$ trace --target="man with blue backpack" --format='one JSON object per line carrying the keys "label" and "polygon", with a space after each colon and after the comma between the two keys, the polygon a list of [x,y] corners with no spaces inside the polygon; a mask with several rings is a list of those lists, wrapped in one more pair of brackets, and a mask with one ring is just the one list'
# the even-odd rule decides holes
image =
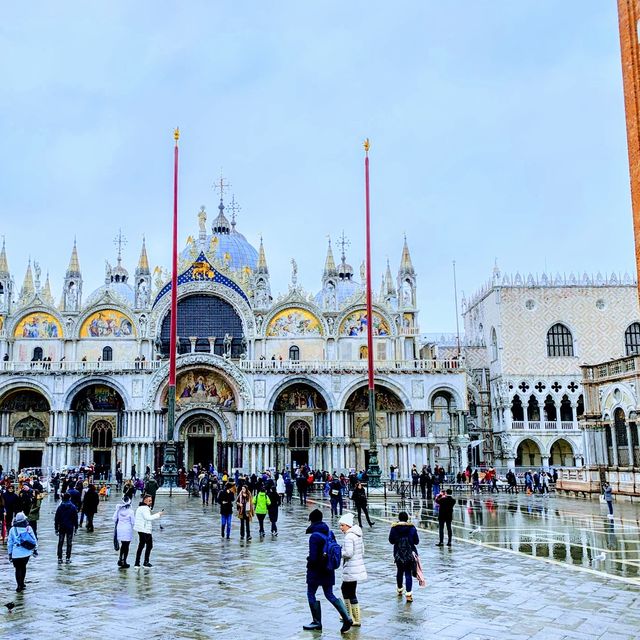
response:
{"label": "man with blue backpack", "polygon": [[29,525],[27,517],[23,512],[18,512],[15,517],[8,536],[8,556],[10,561],[14,565],[15,573],[15,577],[17,585],[16,592],[21,593],[25,588],[25,583],[27,564],[32,554],[37,548],[37,542],[33,530]]}
{"label": "man with blue backpack", "polygon": [[333,589],[335,582],[335,571],[341,564],[342,551],[333,533],[323,521],[323,512],[316,508],[309,515],[310,525],[305,532],[310,535],[306,577],[308,602],[312,617],[312,622],[303,626],[303,630],[322,631],[321,604],[316,598],[317,588],[322,587],[325,596],[341,615],[342,621],[341,633],[346,633],[353,625],[353,620],[349,615],[343,601],[335,596]]}

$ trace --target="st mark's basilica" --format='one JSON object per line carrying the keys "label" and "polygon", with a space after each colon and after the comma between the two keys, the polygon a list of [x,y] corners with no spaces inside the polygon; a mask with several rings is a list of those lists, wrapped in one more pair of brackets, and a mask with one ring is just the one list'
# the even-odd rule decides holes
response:
{"label": "st mark's basilica", "polygon": [[[236,227],[235,210],[228,216],[222,197],[214,221],[208,222],[204,206],[194,219],[178,261],[178,357],[176,434],[179,466],[212,462],[219,469],[251,471],[309,463],[313,467],[339,471],[367,466],[369,443],[366,326],[373,321],[380,463],[384,473],[394,463],[406,474],[412,463],[465,468],[470,447],[466,432],[466,375],[461,361],[421,349],[416,298],[417,279],[406,238],[395,275],[387,263],[371,321],[366,315],[363,267],[356,270],[348,263],[344,242],[338,244],[336,254],[329,243],[317,293],[307,293],[299,284],[294,260],[288,290],[272,296],[266,247],[254,247]],[[81,247],[73,246],[59,301],[53,299],[49,278],[42,282],[40,266],[31,262],[18,292],[4,245],[0,257],[0,463],[6,468],[40,467],[54,469],[94,462],[106,470],[121,462],[124,470],[161,467],[167,438],[167,396],[171,282],[167,269],[150,269],[144,240],[136,268],[125,267],[119,246],[115,266],[107,264],[104,283],[89,294],[82,274]]]}

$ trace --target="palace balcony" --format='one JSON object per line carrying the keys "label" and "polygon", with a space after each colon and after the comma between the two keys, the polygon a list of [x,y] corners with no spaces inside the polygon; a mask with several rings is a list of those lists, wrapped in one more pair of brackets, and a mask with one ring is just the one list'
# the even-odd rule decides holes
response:
{"label": "palace balcony", "polygon": [[514,431],[536,431],[540,432],[545,431],[578,431],[579,427],[577,422],[569,421],[512,421],[511,428]]}
{"label": "palace balcony", "polygon": [[594,382],[609,381],[626,377],[636,372],[640,372],[640,356],[630,356],[606,362],[592,365],[581,365],[583,376],[584,383]]}

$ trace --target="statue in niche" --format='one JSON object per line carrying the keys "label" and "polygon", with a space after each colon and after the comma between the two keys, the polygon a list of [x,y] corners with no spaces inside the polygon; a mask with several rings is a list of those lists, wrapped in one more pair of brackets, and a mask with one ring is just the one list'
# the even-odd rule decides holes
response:
{"label": "statue in niche", "polygon": [[405,282],[402,287],[403,303],[405,307],[412,307],[412,293],[411,286],[409,282]]}
{"label": "statue in niche", "polygon": [[330,332],[333,332],[334,324],[334,318],[332,317],[328,317],[327,320],[327,324]]}
{"label": "statue in niche", "polygon": [[232,337],[230,334],[226,333],[223,340],[224,350],[224,356],[228,358],[231,354]]}
{"label": "statue in niche", "polygon": [[149,302],[149,292],[147,283],[145,279],[141,279],[138,285],[138,307],[146,307]]}
{"label": "statue in niche", "polygon": [[297,269],[298,271],[296,259],[292,258],[291,260],[292,270],[291,280],[292,286],[296,287],[297,281]]}
{"label": "statue in niche", "polygon": [[255,297],[255,303],[257,308],[265,308],[268,306],[267,297],[267,293],[264,281],[263,280],[259,280],[256,286]]}
{"label": "statue in niche", "polygon": [[66,295],[66,308],[70,310],[75,310],[77,306],[77,289],[75,283],[71,282],[67,290]]}
{"label": "statue in niche", "polygon": [[325,298],[325,306],[331,309],[335,308],[336,302],[336,297],[335,286],[332,282],[328,282]]}
{"label": "statue in niche", "polygon": [[147,319],[145,315],[141,315],[139,321],[141,335],[142,337],[146,337],[147,327]]}
{"label": "statue in niche", "polygon": [[256,323],[257,331],[260,332],[262,327],[263,320],[263,316],[259,315],[257,316],[256,317]]}

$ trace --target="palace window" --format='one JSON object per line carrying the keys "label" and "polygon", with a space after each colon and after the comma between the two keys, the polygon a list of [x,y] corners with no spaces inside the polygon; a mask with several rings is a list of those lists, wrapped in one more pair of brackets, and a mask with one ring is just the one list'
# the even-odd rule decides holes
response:
{"label": "palace window", "polygon": [[113,359],[113,351],[111,347],[107,346],[103,348],[102,353],[102,360],[105,361],[112,361]]}
{"label": "palace window", "polygon": [[43,351],[42,347],[35,347],[33,351],[33,354],[32,361],[39,361],[43,360]]}
{"label": "palace window", "polygon": [[550,328],[547,334],[547,355],[550,357],[570,357],[574,356],[574,347],[572,334],[566,326],[558,322]]}
{"label": "palace window", "polygon": [[33,417],[26,417],[17,423],[14,428],[14,437],[16,441],[33,440],[44,440],[46,436],[44,424],[39,420]]}
{"label": "palace window", "polygon": [[292,345],[289,349],[289,360],[293,361],[297,361],[300,360],[300,350],[298,346]]}
{"label": "palace window", "polygon": [[92,446],[95,448],[112,448],[113,430],[111,424],[104,420],[99,420],[93,424],[91,431],[91,436]]}
{"label": "palace window", "polygon": [[637,322],[630,325],[625,332],[625,340],[626,354],[627,356],[640,354],[640,323]]}
{"label": "palace window", "polygon": [[498,347],[497,334],[495,328],[491,328],[491,347],[492,361],[496,361],[498,358]]}
{"label": "palace window", "polygon": [[291,424],[289,428],[289,447],[297,449],[302,448],[309,448],[310,444],[310,429],[308,424],[301,420],[297,420]]}

